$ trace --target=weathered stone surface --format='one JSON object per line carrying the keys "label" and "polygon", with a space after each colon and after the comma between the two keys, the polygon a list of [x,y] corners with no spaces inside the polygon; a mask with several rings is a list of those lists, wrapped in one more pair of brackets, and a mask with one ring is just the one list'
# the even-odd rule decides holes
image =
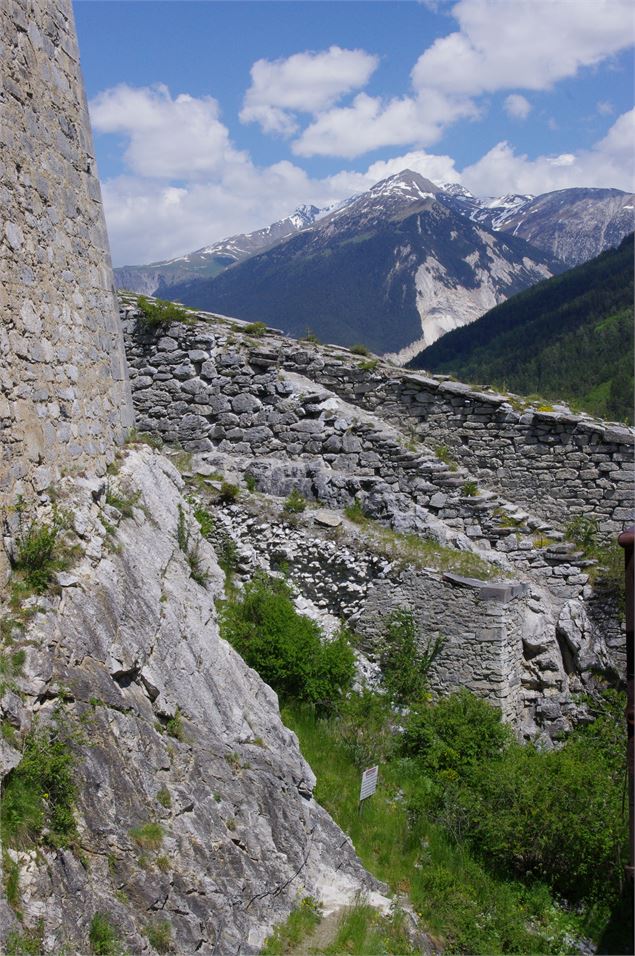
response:
{"label": "weathered stone surface", "polygon": [[[30,722],[37,697],[40,723],[49,720],[64,686],[68,702],[62,707],[72,725],[84,718],[84,742],[77,745],[79,840],[88,865],[85,870],[72,851],[47,851],[35,857],[20,856],[22,911],[27,927],[44,918],[44,952],[87,952],[89,923],[96,910],[108,916],[131,953],[147,950],[146,929],[156,909],[171,925],[176,953],[257,953],[271,925],[287,916],[299,893],[342,903],[362,888],[376,894],[380,887],[360,866],[350,843],[311,796],[315,778],[299,752],[295,737],[280,721],[276,696],[219,636],[214,605],[222,580],[212,549],[198,536],[196,523],[179,492],[180,476],[162,456],[144,447],[128,454],[111,486],[121,493],[140,495],[132,518],[116,518],[115,551],[105,547],[114,509],[105,514],[88,487],[62,481],[60,502],[72,510],[84,531],[83,544],[101,542],[100,552],[83,556],[73,572],[77,582],[34,618],[27,633],[27,659],[19,704],[21,717]],[[176,541],[180,507],[190,528],[190,540],[209,579],[205,588],[192,579],[188,560]],[[161,850],[145,852],[146,862],[130,831],[154,819],[164,831]],[[166,720],[178,712],[184,730],[178,739],[165,733]],[[16,750],[0,753],[5,774],[20,757]],[[0,922],[5,934],[15,920],[6,911]],[[165,807],[156,797],[165,787],[172,805]],[[169,862],[164,871],[154,865],[160,852]]]}

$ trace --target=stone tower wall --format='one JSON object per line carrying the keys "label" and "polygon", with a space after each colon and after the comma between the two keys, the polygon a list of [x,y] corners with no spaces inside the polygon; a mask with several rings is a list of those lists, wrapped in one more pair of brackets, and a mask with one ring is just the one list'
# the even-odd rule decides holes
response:
{"label": "stone tower wall", "polygon": [[134,420],[115,296],[107,236],[80,67],[71,0],[1,0],[0,15],[0,315],[0,500],[5,507],[22,494],[27,500],[65,473],[102,473]]}

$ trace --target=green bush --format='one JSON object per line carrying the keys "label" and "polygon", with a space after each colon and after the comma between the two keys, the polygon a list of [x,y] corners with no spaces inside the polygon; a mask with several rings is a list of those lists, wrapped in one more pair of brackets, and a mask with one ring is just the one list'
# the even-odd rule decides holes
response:
{"label": "green bush", "polygon": [[50,585],[56,571],[63,570],[68,566],[68,562],[58,545],[58,536],[66,525],[66,520],[55,511],[51,524],[32,521],[17,542],[16,555],[13,564],[14,570],[20,572],[27,586],[37,593],[44,593]]}
{"label": "green bush", "polygon": [[67,847],[74,841],[76,834],[74,814],[76,791],[74,780],[74,760],[70,745],[70,734],[61,717],[57,715],[53,723],[46,727],[36,727],[26,736],[21,761],[5,778],[0,807],[0,823],[2,839],[5,846],[20,848],[39,844],[43,842],[55,847]]}
{"label": "green bush", "polygon": [[283,510],[286,514],[298,514],[303,512],[306,510],[307,504],[305,498],[295,487],[290,493],[284,503]]}
{"label": "green bush", "polygon": [[474,480],[469,480],[464,483],[462,489],[462,495],[466,497],[475,497],[479,495],[478,485]]}
{"label": "green bush", "polygon": [[[618,729],[622,719],[619,695],[610,693],[594,723],[573,733],[560,750],[543,751],[531,744],[520,745],[512,738],[509,729],[502,725],[497,711],[463,691],[432,707],[414,709],[407,722],[404,744],[406,752],[417,757],[427,782],[421,786],[411,808],[420,813],[429,813],[456,838],[467,841],[476,853],[502,874],[545,883],[570,902],[601,900],[613,903],[617,892],[626,844],[626,825],[622,805],[622,783],[625,772],[625,748]],[[431,787],[430,775],[437,777]]]}
{"label": "green bush", "polygon": [[393,702],[400,705],[408,704],[420,697],[426,687],[427,679],[431,665],[443,646],[443,640],[439,637],[431,637],[423,650],[418,646],[416,623],[412,612],[406,609],[397,609],[387,617],[381,641],[380,663],[384,684]]}
{"label": "green bush", "polygon": [[92,918],[89,931],[89,940],[91,952],[97,956],[117,956],[121,951],[116,931],[107,918],[102,914],[97,911]]}
{"label": "green bush", "polygon": [[137,307],[141,313],[140,321],[144,324],[151,327],[160,327],[175,322],[188,323],[192,323],[192,317],[190,313],[181,307],[171,302],[163,300],[157,299],[152,302],[144,296],[139,296],[137,300]]}
{"label": "green bush", "polygon": [[226,602],[221,611],[221,634],[281,697],[318,703],[327,707],[333,704],[350,685],[354,671],[354,660],[347,636],[343,632],[329,643],[323,643],[319,626],[295,610],[288,585],[283,581],[271,578],[260,573],[246,586],[242,595]]}
{"label": "green bush", "polygon": [[457,692],[435,702],[421,700],[412,708],[406,720],[402,748],[406,755],[417,758],[421,767],[429,774],[446,772],[446,776],[455,779],[463,775],[468,767],[486,762],[499,755],[509,746],[513,738],[510,728],[502,723],[500,711],[464,688]]}

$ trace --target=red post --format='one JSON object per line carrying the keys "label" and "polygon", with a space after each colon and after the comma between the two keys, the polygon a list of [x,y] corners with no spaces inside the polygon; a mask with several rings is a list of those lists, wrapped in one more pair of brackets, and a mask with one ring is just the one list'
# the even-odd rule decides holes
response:
{"label": "red post", "polygon": [[635,874],[633,845],[635,837],[634,808],[634,723],[635,719],[634,634],[634,556],[635,526],[625,530],[618,538],[619,545],[624,548],[625,558],[625,582],[626,604],[625,608],[626,626],[626,658],[627,704],[626,708],[629,803],[629,835],[630,853],[629,864],[626,868],[626,876],[632,882]]}

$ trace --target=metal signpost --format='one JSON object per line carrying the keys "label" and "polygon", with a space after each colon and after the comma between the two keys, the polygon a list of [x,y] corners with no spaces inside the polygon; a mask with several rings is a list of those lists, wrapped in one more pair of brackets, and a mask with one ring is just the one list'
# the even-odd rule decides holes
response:
{"label": "metal signpost", "polygon": [[376,790],[378,777],[378,765],[365,770],[362,775],[358,809],[358,813],[361,813],[364,800],[374,794]]}

